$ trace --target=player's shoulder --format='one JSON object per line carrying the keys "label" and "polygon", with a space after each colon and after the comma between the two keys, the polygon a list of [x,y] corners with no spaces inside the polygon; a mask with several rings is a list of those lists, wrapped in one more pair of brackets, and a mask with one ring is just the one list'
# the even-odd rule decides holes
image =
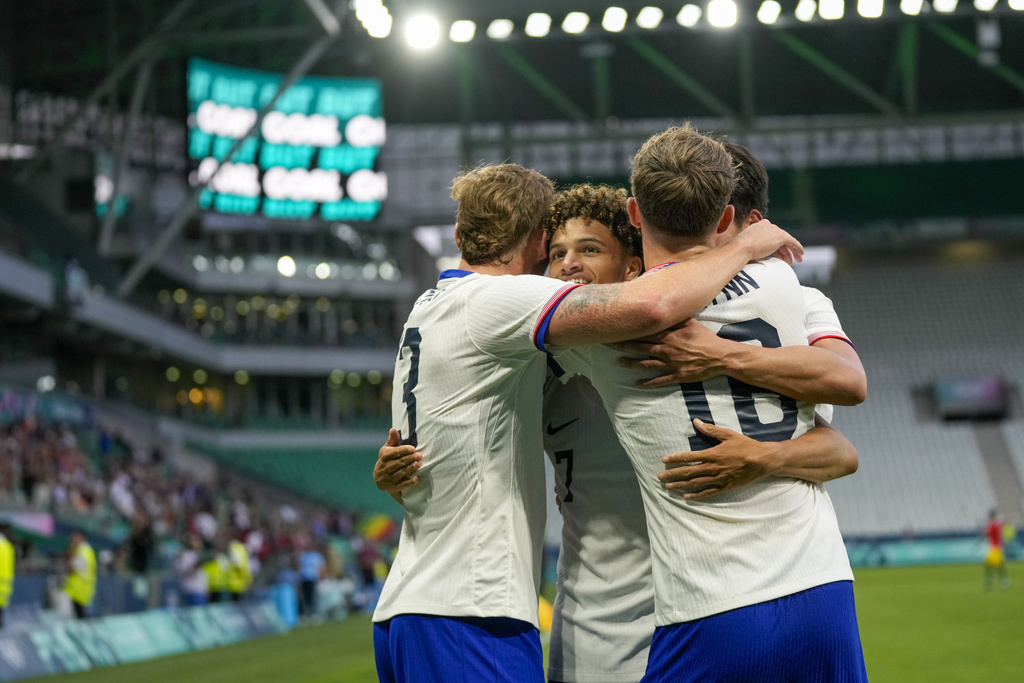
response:
{"label": "player's shoulder", "polygon": [[480,294],[485,294],[516,297],[527,296],[539,290],[543,292],[555,291],[566,284],[556,279],[543,276],[529,274],[515,275],[492,275],[476,274],[477,276],[468,283]]}
{"label": "player's shoulder", "polygon": [[774,256],[770,256],[759,260],[750,262],[743,270],[752,270],[756,272],[768,273],[782,277],[791,278],[798,281],[794,269],[787,263],[781,259]]}

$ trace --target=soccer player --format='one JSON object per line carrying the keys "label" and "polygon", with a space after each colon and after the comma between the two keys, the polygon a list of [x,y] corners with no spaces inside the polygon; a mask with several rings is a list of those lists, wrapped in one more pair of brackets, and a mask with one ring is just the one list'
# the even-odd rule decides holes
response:
{"label": "soccer player", "polygon": [[[729,376],[655,389],[637,388],[635,371],[617,364],[618,350],[595,344],[561,352],[557,339],[546,340],[564,369],[589,375],[601,396],[638,476],[651,538],[657,624],[644,681],[806,680],[866,681],[853,600],[852,575],[831,504],[821,485],[779,476],[765,477],[745,487],[706,498],[699,492],[682,493],[662,485],[664,458],[688,443],[691,462],[700,463],[700,451],[715,443],[725,425],[772,446],[812,429],[815,405],[770,392]],[[728,203],[734,184],[733,162],[723,146],[688,127],[671,129],[650,139],[635,157],[631,179],[634,194],[627,206],[633,224],[642,230],[645,257],[657,273],[671,270],[709,249],[734,221],[734,209]],[[771,347],[806,345],[803,294],[792,270],[774,258],[748,265],[697,318],[721,336]]]}
{"label": "soccer player", "polygon": [[419,297],[403,332],[396,369],[393,414],[406,443],[419,446],[424,458],[419,485],[403,493],[405,515],[399,549],[374,616],[375,657],[381,681],[544,680],[537,621],[540,540],[544,517],[540,393],[546,370],[544,339],[564,345],[621,341],[669,327],[697,313],[751,258],[761,258],[784,247],[799,252],[799,243],[767,221],[679,268],[622,284],[580,286],[538,276],[547,262],[546,238],[542,225],[554,191],[549,181],[538,173],[510,164],[477,169],[455,179],[452,194],[458,203],[456,237],[463,259],[460,269],[443,273],[437,287]]}
{"label": "soccer player", "polygon": [[1001,589],[1007,589],[1010,584],[1003,546],[1003,523],[996,508],[990,512],[985,534],[988,541],[988,549],[984,563],[985,571],[985,589],[990,590],[994,583],[994,579],[998,574]]}
{"label": "soccer player", "polygon": [[[638,681],[644,673],[653,626],[654,600],[649,544],[639,487],[627,457],[617,439],[599,397],[586,379],[576,375],[563,384],[551,374],[544,386],[545,449],[555,466],[556,485],[564,518],[548,670],[549,681],[600,682]],[[550,275],[563,281],[582,284],[616,282],[634,279],[642,269],[638,231],[629,224],[625,191],[605,186],[578,185],[557,195],[548,228]],[[382,490],[397,491],[409,487],[420,458],[411,447],[383,446],[374,479]],[[839,477],[856,469],[856,456],[852,448],[843,452],[817,451],[802,466],[820,468],[823,478]],[[737,434],[729,448],[736,456],[753,460],[759,456],[758,444]],[[760,463],[774,472],[788,463],[766,458]],[[398,442],[392,433],[391,445]]]}

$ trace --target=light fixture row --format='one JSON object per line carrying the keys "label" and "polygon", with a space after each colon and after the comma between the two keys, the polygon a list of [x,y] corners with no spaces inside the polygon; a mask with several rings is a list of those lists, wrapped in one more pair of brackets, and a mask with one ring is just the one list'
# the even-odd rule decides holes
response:
{"label": "light fixture row", "polygon": [[[710,0],[705,7],[691,3],[684,4],[675,16],[676,23],[687,28],[696,27],[703,18],[713,27],[727,28],[736,24],[739,18],[739,8],[735,0]],[[433,15],[419,14],[409,18],[404,27],[404,35],[411,47],[418,49],[428,49],[440,42],[443,32],[442,23]],[[817,18],[828,21],[842,19],[847,13],[847,0],[799,0],[793,15],[800,22],[809,22]],[[380,0],[353,0],[357,15],[372,37],[386,37],[390,32],[392,19]],[[900,0],[900,10],[904,15],[915,16],[924,12],[953,13],[961,0]],[[528,16],[522,28],[524,35],[541,39],[550,33],[554,23],[551,14],[536,12]],[[629,15],[626,9],[612,6],[606,9],[601,17],[600,27],[607,32],[616,33],[623,31],[629,23]],[[476,22],[464,19],[455,21],[449,26],[448,37],[451,42],[468,43],[476,38],[478,27]],[[658,28],[666,16],[664,10],[653,5],[641,9],[632,20],[638,28],[650,30]],[[561,30],[568,34],[581,34],[591,26],[591,17],[587,12],[574,11],[566,14],[561,23]],[[517,27],[511,19],[500,18],[490,21],[483,33],[492,40],[503,40],[511,37]],[[772,25],[782,16],[782,7],[778,0],[763,0],[755,14],[761,24]],[[882,17],[886,0],[849,0],[861,17],[872,19]],[[991,12],[1000,0],[972,0],[974,8],[982,12]],[[1010,9],[1024,11],[1024,0],[1006,0]]]}

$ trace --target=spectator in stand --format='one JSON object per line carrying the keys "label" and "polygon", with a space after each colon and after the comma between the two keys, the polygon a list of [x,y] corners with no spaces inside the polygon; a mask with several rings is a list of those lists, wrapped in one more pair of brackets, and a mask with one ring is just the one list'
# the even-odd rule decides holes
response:
{"label": "spectator in stand", "polygon": [[213,547],[211,557],[201,566],[207,577],[208,597],[209,603],[217,603],[223,601],[224,593],[228,588],[228,573],[230,569],[230,561],[227,554],[226,538],[220,537]]}
{"label": "spectator in stand", "polygon": [[185,538],[184,547],[179,553],[174,562],[174,569],[179,582],[185,606],[200,606],[208,603],[208,591],[207,574],[202,568],[202,541],[196,533],[188,533]]}
{"label": "spectator in stand", "polygon": [[15,551],[12,543],[13,533],[12,527],[6,523],[0,523],[0,630],[4,624],[4,613],[9,603],[12,592],[15,575]]}
{"label": "spectator in stand", "polygon": [[300,614],[307,618],[313,617],[316,613],[317,607],[317,587],[319,583],[326,575],[326,564],[323,556],[315,547],[310,547],[302,553],[299,560],[301,581],[300,585],[301,591]]}
{"label": "spectator in stand", "polygon": [[86,617],[86,612],[93,602],[96,586],[96,557],[92,548],[86,540],[83,531],[75,529],[71,535],[71,540],[68,551],[68,577],[63,590],[71,599],[75,617],[82,620]]}
{"label": "spectator in stand", "polygon": [[193,522],[195,529],[207,543],[213,543],[217,536],[217,521],[213,514],[213,508],[212,504],[207,503],[202,508],[200,512],[193,517]]}
{"label": "spectator in stand", "polygon": [[248,550],[240,539],[240,531],[234,529],[227,546],[227,554],[230,564],[227,576],[228,587],[234,602],[241,601],[252,584],[253,578]]}
{"label": "spectator in stand", "polygon": [[149,570],[151,558],[156,546],[156,539],[151,525],[145,514],[139,512],[134,517],[131,531],[127,540],[128,562],[128,568],[135,576],[146,576]]}

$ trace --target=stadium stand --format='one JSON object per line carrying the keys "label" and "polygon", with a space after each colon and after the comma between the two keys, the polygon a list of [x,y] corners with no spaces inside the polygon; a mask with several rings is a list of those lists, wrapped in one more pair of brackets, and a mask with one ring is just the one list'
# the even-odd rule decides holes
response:
{"label": "stadium stand", "polygon": [[380,510],[395,514],[396,508],[374,486],[370,473],[377,456],[377,450],[368,448],[295,449],[226,449],[198,443],[191,443],[193,448],[226,466],[266,481],[324,504],[359,509]]}
{"label": "stadium stand", "polygon": [[[976,531],[997,501],[971,423],[941,423],[928,413],[921,393],[937,378],[991,374],[1002,375],[1011,385],[1024,386],[1024,363],[1018,342],[1024,337],[1024,319],[1007,311],[1008,302],[1019,301],[1024,294],[1024,270],[1019,257],[997,259],[989,248],[967,261],[954,258],[959,253],[951,249],[945,255],[875,254],[838,268],[831,284],[823,288],[832,299],[846,331],[857,346],[869,378],[869,398],[861,407],[836,409],[835,423],[858,447],[861,465],[858,475],[829,484],[843,532],[848,535],[904,535]],[[1022,472],[1022,433],[1007,424],[1003,432],[1017,458],[1017,472]]]}
{"label": "stadium stand", "polygon": [[1004,422],[1001,426],[1001,430],[1010,455],[1014,463],[1021,486],[1024,487],[1024,419],[1017,419]]}

